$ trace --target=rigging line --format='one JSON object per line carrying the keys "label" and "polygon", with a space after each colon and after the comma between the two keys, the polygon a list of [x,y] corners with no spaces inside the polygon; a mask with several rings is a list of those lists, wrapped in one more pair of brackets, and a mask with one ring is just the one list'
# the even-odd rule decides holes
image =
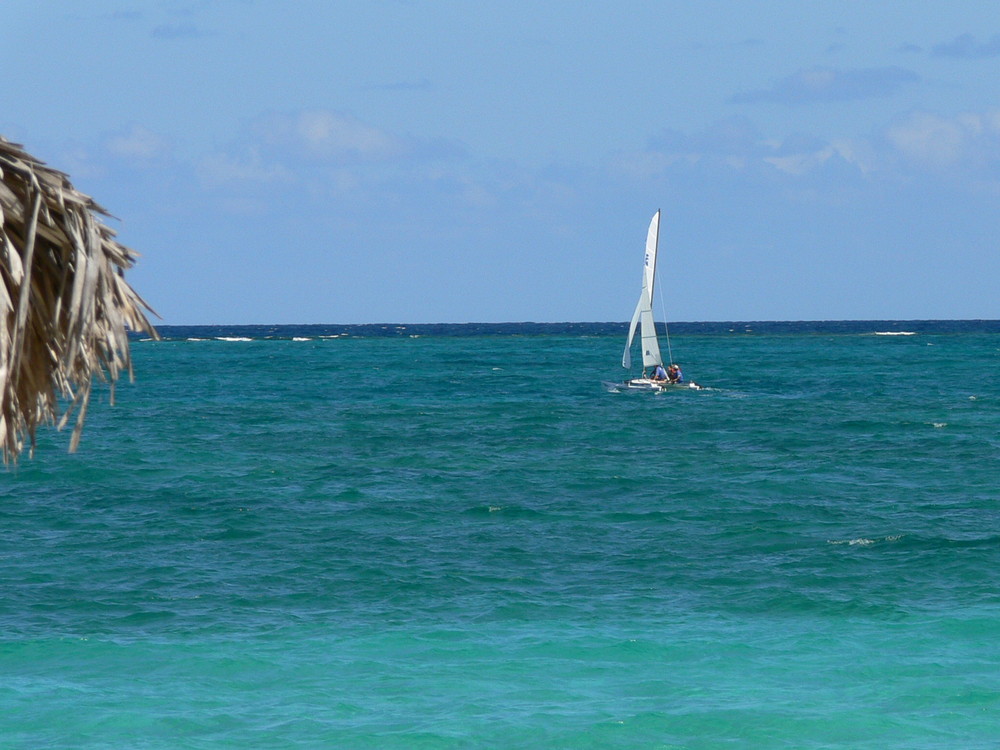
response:
{"label": "rigging line", "polygon": [[668,364],[674,364],[671,344],[662,290],[662,284],[656,293],[661,310],[661,314],[668,351]]}

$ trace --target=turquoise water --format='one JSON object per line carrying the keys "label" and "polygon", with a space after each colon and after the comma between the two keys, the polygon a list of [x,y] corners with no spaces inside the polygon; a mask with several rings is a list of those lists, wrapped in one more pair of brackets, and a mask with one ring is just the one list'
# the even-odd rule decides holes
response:
{"label": "turquoise water", "polygon": [[617,377],[622,335],[601,328],[554,335],[317,336],[315,329],[251,331],[252,340],[214,340],[220,329],[174,330],[169,340],[134,342],[137,383],[119,387],[116,406],[94,403],[79,454],[66,455],[67,434],[44,433],[36,457],[0,478],[0,748],[49,748],[993,748],[1000,732],[1000,334],[979,332],[878,336],[860,323],[853,332],[675,333],[671,343],[688,376],[711,388],[658,395],[605,392],[599,381]]}

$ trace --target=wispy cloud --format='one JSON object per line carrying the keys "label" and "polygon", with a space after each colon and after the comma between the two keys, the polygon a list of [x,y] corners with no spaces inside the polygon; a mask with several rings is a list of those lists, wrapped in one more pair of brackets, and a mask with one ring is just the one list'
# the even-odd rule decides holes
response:
{"label": "wispy cloud", "polygon": [[775,83],[771,88],[737,94],[730,99],[734,103],[779,103],[793,105],[835,101],[847,101],[889,97],[907,84],[921,80],[917,73],[898,67],[888,67],[851,70],[840,70],[818,67],[800,71]]}
{"label": "wispy cloud", "polygon": [[666,129],[651,137],[648,143],[649,148],[656,151],[677,154],[746,155],[752,152],[761,139],[760,133],[747,117],[732,117],[710,124],[704,129],[693,134],[686,134],[676,130]]}
{"label": "wispy cloud", "polygon": [[349,113],[329,110],[305,110],[291,113],[271,113],[260,118],[251,127],[251,138],[263,148],[290,159],[306,159],[335,165],[384,163],[390,161],[422,159],[450,159],[465,155],[459,144],[443,139],[421,139],[391,132],[361,120]]}
{"label": "wispy cloud", "polygon": [[689,134],[667,129],[650,138],[644,151],[619,154],[612,161],[612,170],[639,180],[659,179],[675,171],[742,174],[758,182],[776,174],[795,181],[832,174],[843,185],[855,179],[908,180],[918,176],[953,179],[955,184],[975,189],[986,184],[1000,190],[1000,108],[977,112],[965,112],[949,116],[916,110],[880,127],[867,136],[822,138],[809,134],[792,134],[777,138],[765,137],[748,118],[730,118]]}
{"label": "wispy cloud", "polygon": [[212,187],[236,183],[266,184],[291,181],[289,171],[279,164],[265,164],[259,153],[254,150],[241,158],[225,154],[214,154],[204,159],[197,167],[197,174],[205,185]]}
{"label": "wispy cloud", "polygon": [[382,161],[399,156],[407,150],[404,140],[386,131],[368,124],[347,113],[321,110],[311,110],[290,114],[276,113],[265,116],[256,123],[253,129],[257,137],[268,146],[334,162],[347,163]]}
{"label": "wispy cloud", "polygon": [[138,164],[149,163],[163,158],[169,155],[172,146],[168,140],[151,130],[142,126],[134,125],[129,129],[113,135],[106,139],[104,147],[114,157]]}
{"label": "wispy cloud", "polygon": [[801,177],[838,163],[860,176],[871,170],[872,157],[867,146],[846,140],[830,141],[808,134],[792,134],[782,139],[765,138],[753,123],[745,117],[733,117],[712,124],[700,131],[690,134],[665,129],[650,139],[644,152],[619,155],[613,164],[613,170],[643,178],[655,178],[675,168],[692,168],[698,170],[722,169],[733,173],[756,174],[755,180],[774,172],[794,177]]}
{"label": "wispy cloud", "polygon": [[956,37],[953,41],[935,45],[931,51],[932,56],[966,59],[980,59],[1000,56],[1000,34],[995,34],[988,40],[982,43],[978,42],[972,34],[966,33]]}
{"label": "wispy cloud", "polygon": [[977,172],[994,170],[1000,166],[1000,110],[991,110],[984,112],[966,112],[953,117],[946,117],[928,112],[913,112],[887,127],[884,134],[885,140],[896,153],[911,164],[936,169],[958,169]]}
{"label": "wispy cloud", "polygon": [[306,110],[294,112],[269,113],[258,118],[225,149],[202,160],[197,173],[205,187],[236,187],[248,191],[284,185],[296,190],[304,188],[318,194],[324,191],[342,194],[367,190],[373,185],[412,183],[417,175],[430,173],[428,165],[439,165],[465,155],[457,144],[445,140],[419,139],[394,133],[363,121],[348,113],[326,110]]}

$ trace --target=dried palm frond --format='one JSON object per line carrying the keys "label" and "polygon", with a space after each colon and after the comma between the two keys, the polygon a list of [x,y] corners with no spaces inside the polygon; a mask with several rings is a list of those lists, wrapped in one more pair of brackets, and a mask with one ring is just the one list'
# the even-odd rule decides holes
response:
{"label": "dried palm frond", "polygon": [[[113,386],[123,371],[132,376],[127,330],[142,331],[155,338],[157,334],[144,313],[153,312],[124,279],[124,271],[133,265],[138,254],[114,240],[116,234],[96,217],[110,215],[89,197],[73,188],[67,176],[27,154],[21,146],[0,137],[0,448],[5,463],[18,460],[27,440],[33,453],[37,427],[45,422],[63,427],[75,412],[76,418],[69,448],[72,453],[78,446],[95,375]],[[60,402],[67,404],[60,417]]]}

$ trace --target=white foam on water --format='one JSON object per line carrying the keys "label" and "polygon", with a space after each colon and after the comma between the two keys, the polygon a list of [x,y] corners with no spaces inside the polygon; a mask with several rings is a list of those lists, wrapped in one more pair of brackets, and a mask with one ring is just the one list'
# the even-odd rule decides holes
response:
{"label": "white foam on water", "polygon": [[827,544],[836,545],[860,546],[864,547],[873,545],[882,542],[894,542],[900,540],[903,535],[890,535],[880,538],[871,538],[861,537],[845,540],[827,540]]}

